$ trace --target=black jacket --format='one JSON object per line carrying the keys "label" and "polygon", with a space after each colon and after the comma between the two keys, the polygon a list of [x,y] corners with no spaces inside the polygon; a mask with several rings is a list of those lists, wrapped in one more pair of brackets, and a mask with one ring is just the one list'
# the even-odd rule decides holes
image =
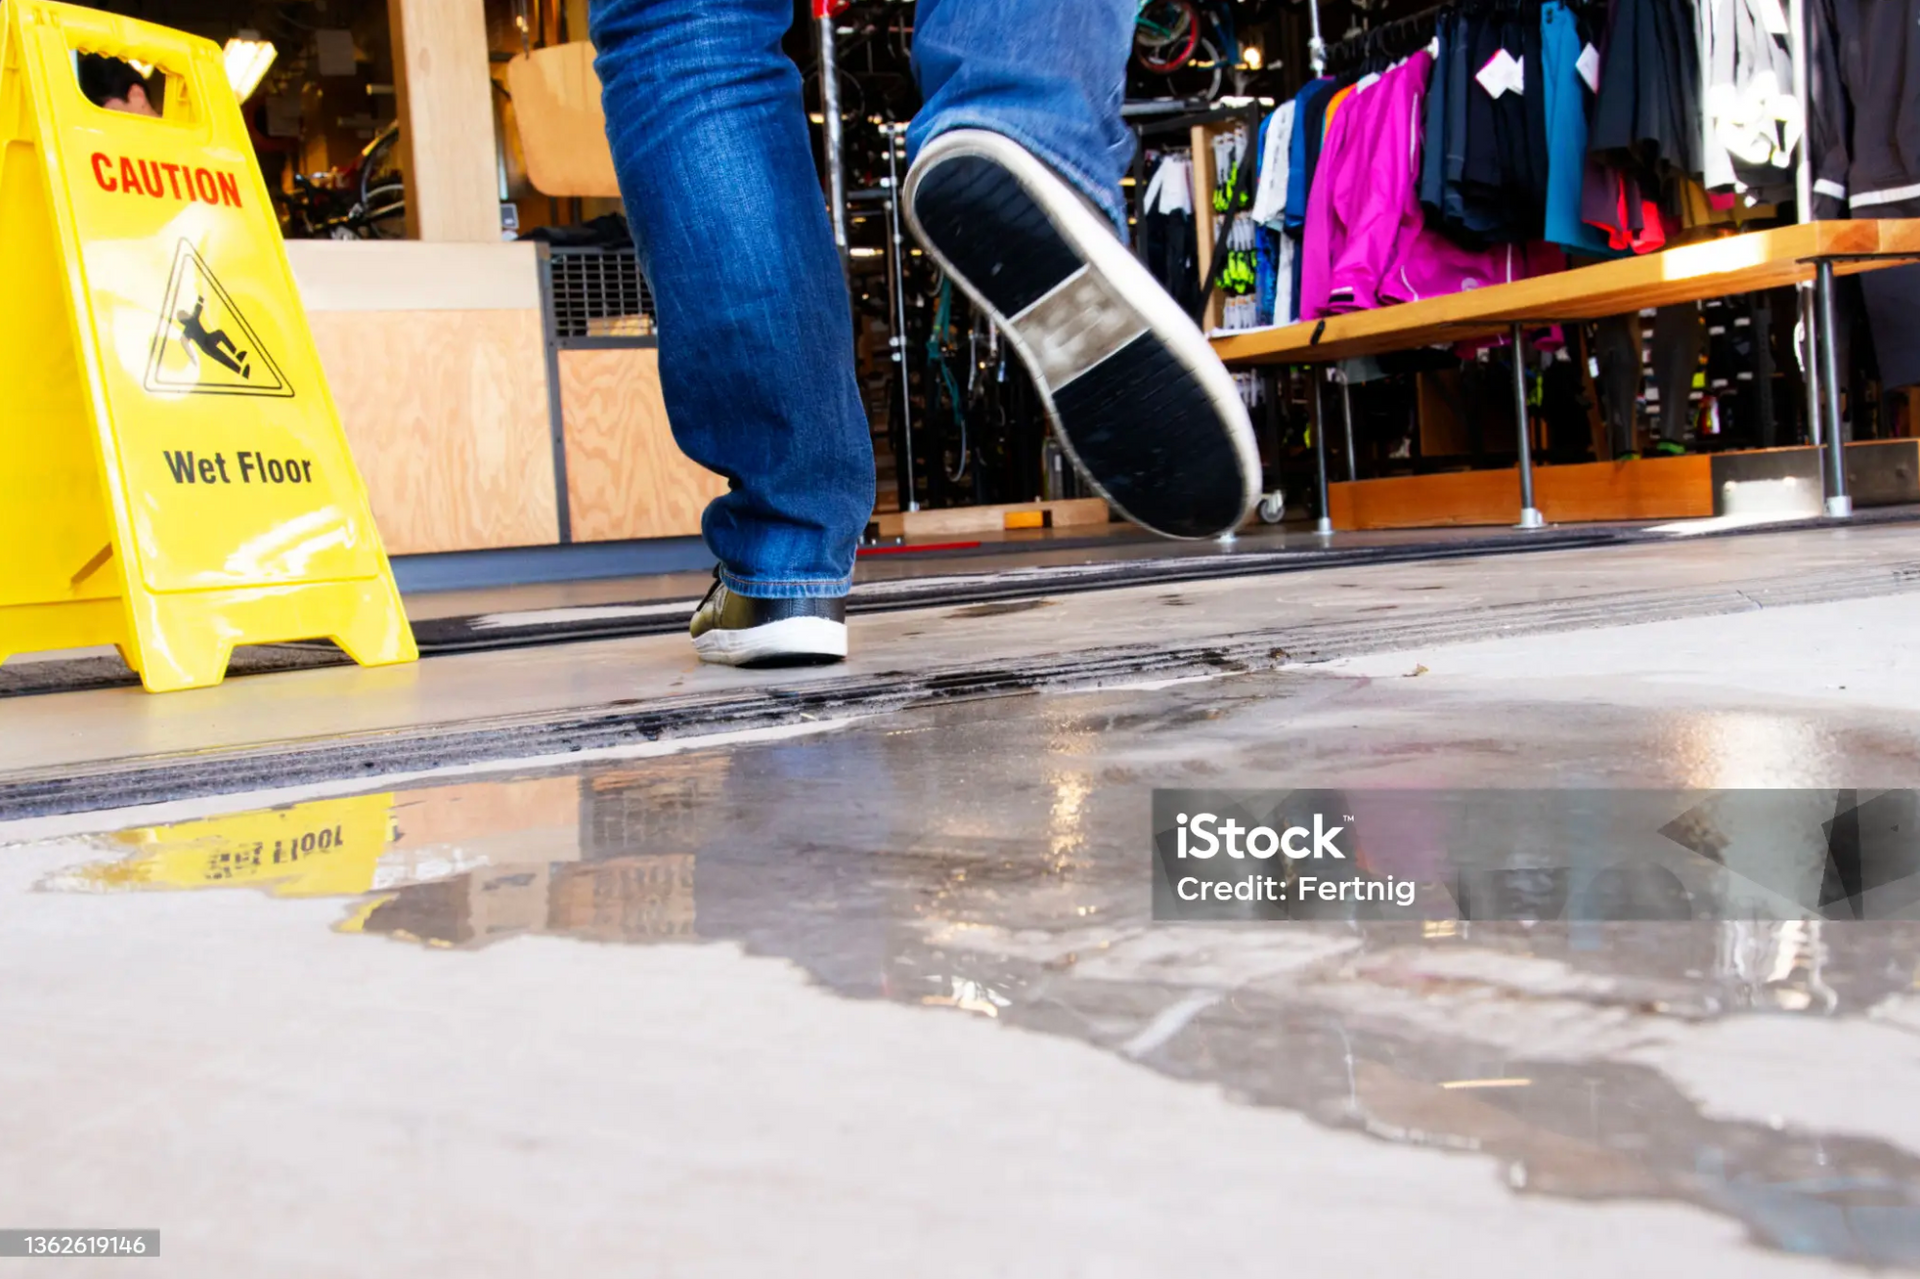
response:
{"label": "black jacket", "polygon": [[1593,107],[1588,148],[1595,158],[1635,176],[1651,191],[1671,178],[1698,175],[1702,169],[1702,119],[1698,27],[1691,0],[1613,0],[1604,50],[1601,84]]}
{"label": "black jacket", "polygon": [[1814,165],[1816,217],[1920,217],[1920,7],[1911,0],[1811,0],[1814,52],[1810,68],[1810,144]]}

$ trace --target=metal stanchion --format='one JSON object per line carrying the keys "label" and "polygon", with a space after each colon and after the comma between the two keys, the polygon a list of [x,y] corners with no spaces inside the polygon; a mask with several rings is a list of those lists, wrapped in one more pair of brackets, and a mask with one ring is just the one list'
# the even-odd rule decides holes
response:
{"label": "metal stanchion", "polygon": [[1535,504],[1534,483],[1526,384],[1524,335],[1520,324],[1514,323],[1511,329],[1515,412],[1517,417],[1518,471],[1520,484],[1521,510],[1517,527],[1523,529],[1537,529],[1545,527],[1545,521]]}
{"label": "metal stanchion", "polygon": [[1358,479],[1349,383],[1343,369],[1339,374],[1343,412],[1344,442],[1347,476],[1349,483]]}
{"label": "metal stanchion", "polygon": [[1315,531],[1321,536],[1331,536],[1334,530],[1330,515],[1330,500],[1324,432],[1323,391],[1323,378],[1316,369],[1312,375],[1314,393],[1310,403],[1310,423],[1314,441],[1319,515]]}
{"label": "metal stanchion", "polygon": [[905,125],[890,124],[882,127],[887,136],[888,165],[887,212],[889,221],[887,253],[893,329],[889,344],[899,371],[904,449],[903,463],[907,488],[901,499],[901,510],[919,511],[912,448],[913,431],[904,285],[904,247],[899,206],[900,186],[896,159]]}
{"label": "metal stanchion", "polygon": [[1823,258],[1817,265],[1815,294],[1818,317],[1818,350],[1821,382],[1824,388],[1824,407],[1822,411],[1825,440],[1825,509],[1829,517],[1846,518],[1852,515],[1852,503],[1848,493],[1840,410],[1840,389],[1835,338],[1834,275],[1832,261]]}
{"label": "metal stanchion", "polygon": [[850,267],[849,241],[836,35],[833,17],[826,10],[832,6],[816,6],[825,158],[832,229],[844,276]]}

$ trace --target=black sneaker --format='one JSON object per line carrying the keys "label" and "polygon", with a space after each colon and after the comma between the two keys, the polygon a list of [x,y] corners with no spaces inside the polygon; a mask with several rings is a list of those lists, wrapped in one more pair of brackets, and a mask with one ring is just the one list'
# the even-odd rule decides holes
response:
{"label": "black sneaker", "polygon": [[844,660],[847,654],[846,598],[761,598],[744,596],[731,591],[718,575],[690,622],[690,634],[701,661],[743,667],[772,667],[828,664]]}
{"label": "black sneaker", "polygon": [[1036,382],[1062,445],[1104,497],[1127,519],[1171,538],[1207,538],[1232,532],[1249,516],[1259,498],[1260,467],[1255,439],[1234,382],[1196,325],[1120,242],[1105,216],[1025,148],[996,132],[958,129],[938,136],[917,158],[905,185],[905,208],[914,233],[940,266],[1005,333]]}

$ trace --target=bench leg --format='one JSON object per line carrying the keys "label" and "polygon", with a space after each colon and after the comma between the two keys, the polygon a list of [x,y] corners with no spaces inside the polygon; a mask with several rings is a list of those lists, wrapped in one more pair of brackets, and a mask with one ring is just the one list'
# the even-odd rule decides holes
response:
{"label": "bench leg", "polygon": [[1343,371],[1340,378],[1347,477],[1350,482],[1357,481],[1357,458],[1355,448],[1352,411],[1349,384]]}
{"label": "bench leg", "polygon": [[1518,470],[1520,485],[1521,511],[1517,527],[1521,529],[1537,529],[1545,527],[1545,522],[1535,503],[1534,484],[1526,384],[1524,334],[1520,325],[1516,323],[1511,326],[1514,393],[1518,439]]}
{"label": "bench leg", "polygon": [[1325,443],[1323,393],[1324,376],[1321,367],[1311,367],[1308,372],[1314,388],[1310,402],[1311,424],[1315,452],[1319,517],[1316,524],[1316,533],[1323,536],[1331,536],[1334,530],[1330,515],[1330,500]]}
{"label": "bench leg", "polygon": [[1852,504],[1847,489],[1840,409],[1841,383],[1838,376],[1835,334],[1834,271],[1830,259],[1818,262],[1815,291],[1818,316],[1816,343],[1824,399],[1820,407],[1825,439],[1825,506],[1828,517],[1846,518],[1852,515]]}

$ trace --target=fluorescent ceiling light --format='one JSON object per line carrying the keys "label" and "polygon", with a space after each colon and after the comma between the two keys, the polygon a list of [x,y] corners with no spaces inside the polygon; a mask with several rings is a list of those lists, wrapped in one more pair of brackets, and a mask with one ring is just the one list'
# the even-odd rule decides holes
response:
{"label": "fluorescent ceiling light", "polygon": [[276,58],[278,52],[272,42],[258,38],[258,32],[244,31],[227,41],[224,47],[224,57],[226,74],[238,100],[244,103],[257,88]]}

